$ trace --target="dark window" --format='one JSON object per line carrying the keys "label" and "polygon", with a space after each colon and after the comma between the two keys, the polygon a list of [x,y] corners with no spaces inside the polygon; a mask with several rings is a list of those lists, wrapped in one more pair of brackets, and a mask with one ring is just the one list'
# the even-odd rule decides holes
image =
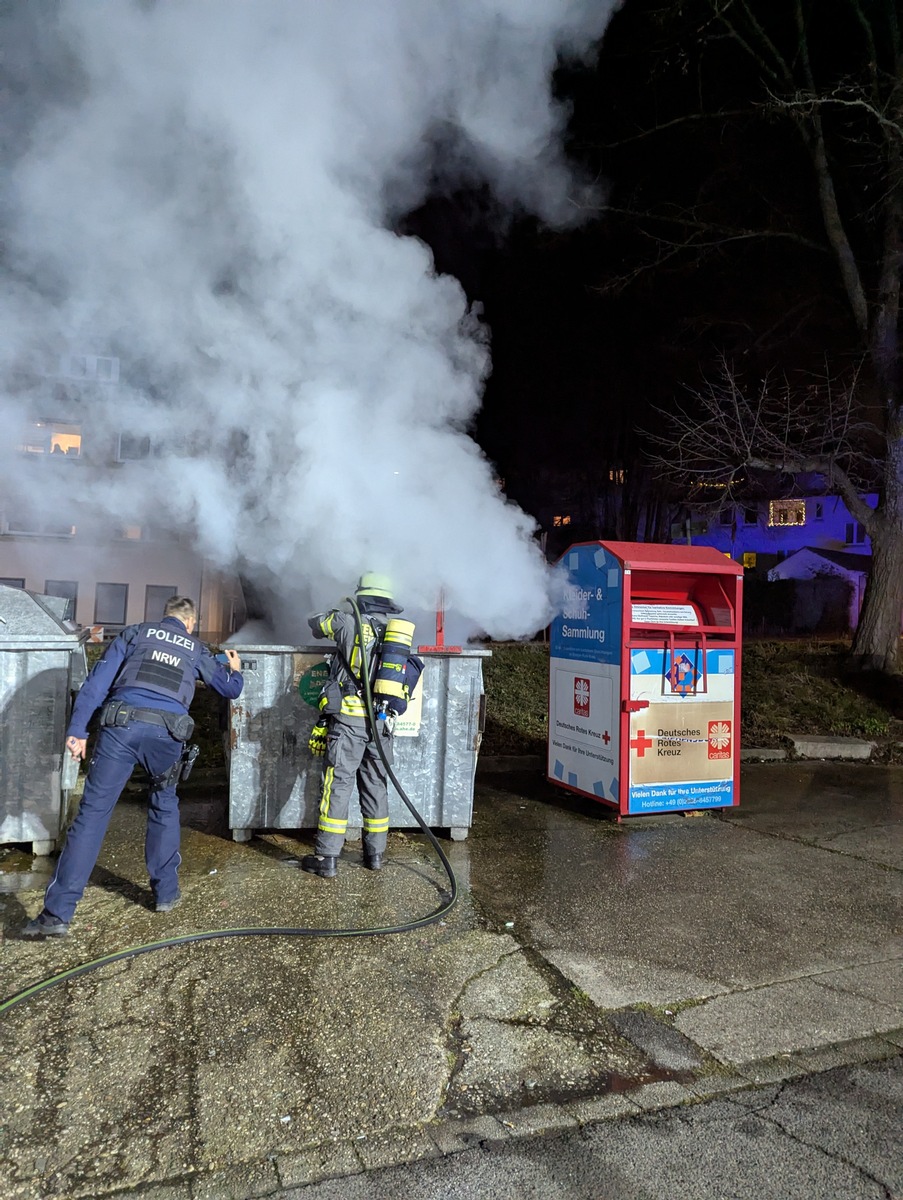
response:
{"label": "dark window", "polygon": [[119,438],[118,459],[123,460],[137,460],[146,458],[150,455],[151,445],[149,437],[126,433],[122,433]]}
{"label": "dark window", "polygon": [[34,536],[45,536],[72,537],[75,533],[75,526],[68,524],[60,524],[38,521],[26,515],[14,513],[7,513],[6,530],[9,534],[18,534]]}
{"label": "dark window", "polygon": [[16,588],[25,589],[25,578],[8,578],[0,577],[0,585]]}
{"label": "dark window", "polygon": [[125,624],[127,607],[128,591],[128,585],[116,583],[98,583],[96,587],[95,600],[94,623],[107,626],[121,626]]}
{"label": "dark window", "polygon": [[744,525],[756,525],[758,522],[758,511],[754,508],[746,508],[744,511]]}
{"label": "dark window", "polygon": [[813,515],[812,519],[815,521],[821,521],[824,517],[824,505],[822,501],[813,502]]}
{"label": "dark window", "polygon": [[731,526],[733,523],[733,510],[728,508],[722,511],[720,515],[720,524],[723,526]]}
{"label": "dark window", "polygon": [[162,618],[165,604],[168,599],[177,594],[177,587],[168,585],[146,585],[144,620],[152,622],[158,621]]}
{"label": "dark window", "polygon": [[75,620],[78,586],[77,581],[65,580],[45,580],[45,593],[52,596],[66,598],[69,602],[64,615],[65,620]]}

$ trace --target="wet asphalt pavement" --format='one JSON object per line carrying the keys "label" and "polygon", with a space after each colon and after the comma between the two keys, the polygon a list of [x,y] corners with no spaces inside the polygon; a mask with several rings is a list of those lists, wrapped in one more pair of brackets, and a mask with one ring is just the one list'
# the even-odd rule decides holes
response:
{"label": "wet asphalt pavement", "polygon": [[[459,1195],[579,1197],[900,1195],[899,1146],[885,1131],[888,1106],[900,1105],[903,1037],[903,769],[862,765],[789,763],[745,766],[740,809],[694,816],[670,815],[617,824],[604,809],[549,787],[536,773],[479,776],[468,841],[442,843],[460,881],[459,903],[441,922],[408,933],[361,938],[241,937],[177,946],[123,960],[41,992],[0,1015],[0,1195],[14,1199],[139,1195],[154,1200],[292,1195],[447,1195],[458,1170]],[[336,881],[319,880],[297,870],[310,836],[273,833],[236,845],[221,827],[222,799],[196,789],[183,800],[183,904],[170,915],[152,913],[143,864],[143,808],[135,798],[122,801],[69,938],[40,944],[17,940],[17,929],[39,909],[47,865],[11,848],[0,848],[0,993],[4,996],[112,951],[203,930],[246,927],[379,928],[428,914],[441,904],[448,883],[425,837],[408,831],[390,835],[388,867],[372,874],[349,843]],[[838,1136],[838,1123],[872,1130],[853,1147]],[[758,1163],[771,1166],[783,1153],[789,1175],[768,1174],[754,1185]],[[793,1180],[811,1171],[809,1192],[793,1191]],[[734,1191],[715,1187],[728,1162]],[[686,1190],[671,1178],[685,1157]]]}

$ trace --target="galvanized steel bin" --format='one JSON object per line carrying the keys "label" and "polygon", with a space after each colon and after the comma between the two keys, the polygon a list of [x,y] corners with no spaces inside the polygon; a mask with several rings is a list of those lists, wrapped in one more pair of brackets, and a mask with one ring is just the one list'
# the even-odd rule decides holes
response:
{"label": "galvanized steel bin", "polygon": [[0,844],[31,843],[34,854],[49,854],[55,847],[69,820],[69,794],[78,777],[78,764],[65,750],[65,735],[73,696],[88,674],[84,644],[88,636],[62,618],[68,601],[0,585]]}
{"label": "galvanized steel bin", "polygon": [[[229,825],[236,841],[248,840],[256,829],[316,829],[324,760],[311,756],[307,742],[318,715],[315,700],[328,669],[323,648],[228,643],[241,657],[245,685],[242,695],[231,703],[226,752],[229,774]],[[394,772],[429,828],[448,829],[453,840],[464,840],[472,822],[473,790],[479,745],[485,721],[482,661],[491,651],[467,648],[460,654],[420,654],[426,664],[412,705],[396,725]],[[418,827],[390,780],[388,789],[390,828]],[[359,837],[359,827],[354,829],[356,805],[353,801],[349,815],[349,838]]]}

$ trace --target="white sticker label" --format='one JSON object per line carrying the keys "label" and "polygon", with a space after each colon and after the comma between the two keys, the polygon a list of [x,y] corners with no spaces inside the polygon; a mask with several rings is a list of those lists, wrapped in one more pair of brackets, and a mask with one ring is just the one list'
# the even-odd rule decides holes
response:
{"label": "white sticker label", "polygon": [[698,626],[699,622],[696,611],[691,604],[670,604],[632,603],[632,622],[637,623],[648,623],[687,626]]}

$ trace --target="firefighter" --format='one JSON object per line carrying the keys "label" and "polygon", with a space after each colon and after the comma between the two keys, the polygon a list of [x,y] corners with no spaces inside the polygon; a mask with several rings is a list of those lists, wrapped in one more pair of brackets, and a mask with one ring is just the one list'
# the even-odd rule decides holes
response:
{"label": "firefighter", "polygon": [[80,806],[45,894],[43,909],[22,931],[24,937],[64,936],[95,864],[114,807],[136,764],[142,766],[149,779],[145,856],[156,912],[170,912],[181,899],[178,883],[180,828],[176,783],[182,771],[183,750],[194,728],[188,712],[198,677],[222,696],[234,700],[243,690],[240,658],[234,650],[225,650],[228,666],[217,662],[207,647],[193,635],[198,615],[192,600],[174,595],[165,603],[163,620],[128,626],[118,635],[89,674],[76,699],[67,731],[66,747],[74,760],[85,758],[88,722],[100,707],[100,723]]}
{"label": "firefighter", "polygon": [[[336,609],[308,618],[314,637],[334,639],[337,651],[331,656],[330,673],[320,697],[321,718],[311,734],[309,746],[313,754],[326,756],[314,854],[302,857],[301,869],[324,878],[334,878],[346,834],[351,796],[357,788],[363,822],[363,861],[368,870],[381,870],[389,831],[387,771],[370,728],[362,685],[364,671],[372,678],[372,669],[389,619],[404,610],[395,603],[390,580],[382,574],[364,573],[356,586],[355,601],[360,611],[364,640],[361,647],[354,613]],[[393,762],[393,736],[395,717],[406,708],[406,699],[392,700],[375,722],[387,760]],[[403,686],[405,699],[409,695],[423,666],[419,659],[409,659]]]}

